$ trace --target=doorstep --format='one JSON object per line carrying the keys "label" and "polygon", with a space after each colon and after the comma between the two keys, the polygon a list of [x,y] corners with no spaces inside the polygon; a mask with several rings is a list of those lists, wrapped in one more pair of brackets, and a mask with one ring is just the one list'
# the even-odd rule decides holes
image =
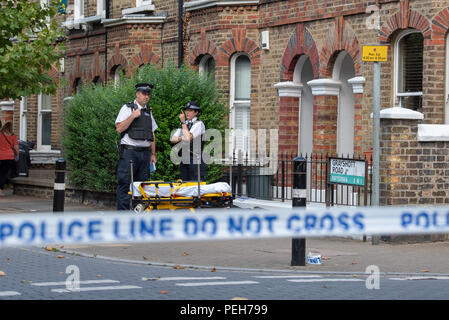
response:
{"label": "doorstep", "polygon": [[29,185],[45,187],[53,187],[55,178],[55,169],[29,169],[29,176],[19,176],[11,179],[11,184]]}

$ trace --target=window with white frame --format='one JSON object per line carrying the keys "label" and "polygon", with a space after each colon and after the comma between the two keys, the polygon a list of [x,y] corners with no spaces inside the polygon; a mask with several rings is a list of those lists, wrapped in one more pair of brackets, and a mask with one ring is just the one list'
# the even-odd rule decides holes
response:
{"label": "window with white frame", "polygon": [[152,3],[152,1],[150,0],[136,0],[136,7],[138,7],[146,5],[151,5]]}
{"label": "window with white frame", "polygon": [[209,76],[211,76],[212,79],[214,79],[215,71],[215,63],[214,59],[211,55],[207,54],[208,55],[204,55],[199,64],[199,71],[200,75]]}
{"label": "window with white frame", "polygon": [[105,17],[106,15],[106,9],[105,0],[97,0],[97,6],[96,15],[98,16]]}
{"label": "window with white frame", "polygon": [[423,68],[423,36],[420,31],[413,29],[408,29],[401,32],[396,39],[394,49],[395,68],[394,72],[395,76],[395,103],[396,105],[418,111],[422,111],[422,90]]}
{"label": "window with white frame", "polygon": [[22,97],[20,101],[20,129],[19,136],[20,140],[26,141],[27,139],[27,116],[28,98],[26,97]]}
{"label": "window with white frame", "polygon": [[[49,3],[49,0],[40,0],[40,4],[42,8],[44,8],[48,7]],[[50,18],[48,15],[47,20],[47,26],[49,26],[50,22]]]}
{"label": "window with white frame", "polygon": [[41,151],[51,150],[51,126],[52,104],[52,95],[40,94],[38,97],[38,109],[37,142],[37,149]]}
{"label": "window with white frame", "polygon": [[114,83],[115,87],[118,87],[120,83],[120,78],[124,70],[123,66],[120,65],[115,68],[113,73]]}
{"label": "window with white frame", "polygon": [[231,136],[231,152],[235,152],[237,154],[241,149],[244,155],[249,152],[250,134],[250,127],[251,85],[251,63],[249,57],[245,54],[236,54],[231,59],[231,90],[230,95],[231,117],[231,127],[233,133]]}
{"label": "window with white frame", "polygon": [[151,12],[155,10],[155,8],[151,0],[136,0],[135,3],[135,7],[131,8],[127,8],[122,10],[122,15],[125,16],[130,14],[143,13]]}
{"label": "window with white frame", "polygon": [[84,0],[74,0],[74,20],[79,20],[84,19]]}

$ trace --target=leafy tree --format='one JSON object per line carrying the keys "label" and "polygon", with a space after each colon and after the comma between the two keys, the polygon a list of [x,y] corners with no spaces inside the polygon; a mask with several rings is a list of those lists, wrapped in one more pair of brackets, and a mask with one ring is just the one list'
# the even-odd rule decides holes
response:
{"label": "leafy tree", "polygon": [[58,2],[54,0],[50,1],[49,5],[41,5],[40,1],[18,0],[2,0],[0,4],[0,99],[9,98],[16,98],[41,93],[51,94],[56,92],[57,86],[53,78],[47,74],[53,64],[59,65],[59,59],[62,55],[63,46],[58,44],[64,35],[61,25],[55,18],[58,8]]}
{"label": "leafy tree", "polygon": [[[178,116],[181,108],[190,100],[194,100],[200,103],[201,109],[200,117],[205,124],[206,129],[216,129],[222,133],[224,144],[224,133],[227,117],[227,109],[221,100],[213,81],[200,76],[188,67],[177,68],[173,63],[163,68],[159,68],[149,65],[139,69],[138,73],[129,78],[122,78],[119,87],[111,83],[104,86],[87,85],[70,100],[65,119],[65,133],[63,139],[63,148],[68,165],[70,183],[77,187],[89,190],[114,192],[116,188],[116,167],[118,160],[116,144],[119,140],[119,135],[115,130],[115,120],[121,107],[126,103],[135,100],[135,84],[141,82],[148,82],[154,84],[149,103],[158,126],[155,134],[156,138],[157,158],[156,171],[151,175],[151,180],[175,181],[179,179],[179,167],[171,162],[170,153],[173,146],[170,142],[171,132],[179,126]],[[207,181],[212,182],[221,178],[221,169],[219,165],[208,165]]]}

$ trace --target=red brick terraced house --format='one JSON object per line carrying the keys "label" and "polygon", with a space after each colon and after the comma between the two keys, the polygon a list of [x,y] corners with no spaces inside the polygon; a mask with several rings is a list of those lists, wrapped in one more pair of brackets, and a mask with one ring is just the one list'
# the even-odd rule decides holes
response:
{"label": "red brick terraced house", "polygon": [[[245,130],[278,129],[277,151],[297,153],[361,154],[372,149],[373,64],[362,60],[363,45],[388,45],[388,61],[381,63],[381,121],[380,138],[381,204],[449,204],[449,37],[449,0],[157,0],[68,0],[69,11],[64,18],[64,24],[69,30],[66,55],[61,70],[49,71],[56,79],[65,78],[67,86],[60,88],[55,96],[44,95],[25,97],[20,101],[1,102],[2,118],[13,117],[15,131],[24,140],[37,141],[31,157],[33,164],[52,163],[60,156],[64,101],[84,83],[114,81],[122,70],[127,73],[145,64],[165,64],[179,59],[199,72],[214,72],[214,80],[225,94],[230,109],[229,128]],[[249,137],[239,136],[230,141],[230,150],[251,150]],[[183,32],[179,38],[180,25]]]}

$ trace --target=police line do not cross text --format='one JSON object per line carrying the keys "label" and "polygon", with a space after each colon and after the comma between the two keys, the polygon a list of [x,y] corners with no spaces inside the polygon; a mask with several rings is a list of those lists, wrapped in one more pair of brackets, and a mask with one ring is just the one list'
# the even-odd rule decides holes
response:
{"label": "police line do not cross text", "polygon": [[342,236],[435,233],[449,233],[449,207],[378,207],[340,208],[328,208],[271,210],[255,209],[246,210],[238,209],[201,209],[194,212],[181,210],[160,213],[156,212],[137,214],[112,212],[108,213],[93,212],[54,214],[49,213],[28,215],[6,214],[0,216],[0,246],[35,245],[52,243],[65,244],[95,243],[162,242],[178,241],[239,239],[252,238]]}

